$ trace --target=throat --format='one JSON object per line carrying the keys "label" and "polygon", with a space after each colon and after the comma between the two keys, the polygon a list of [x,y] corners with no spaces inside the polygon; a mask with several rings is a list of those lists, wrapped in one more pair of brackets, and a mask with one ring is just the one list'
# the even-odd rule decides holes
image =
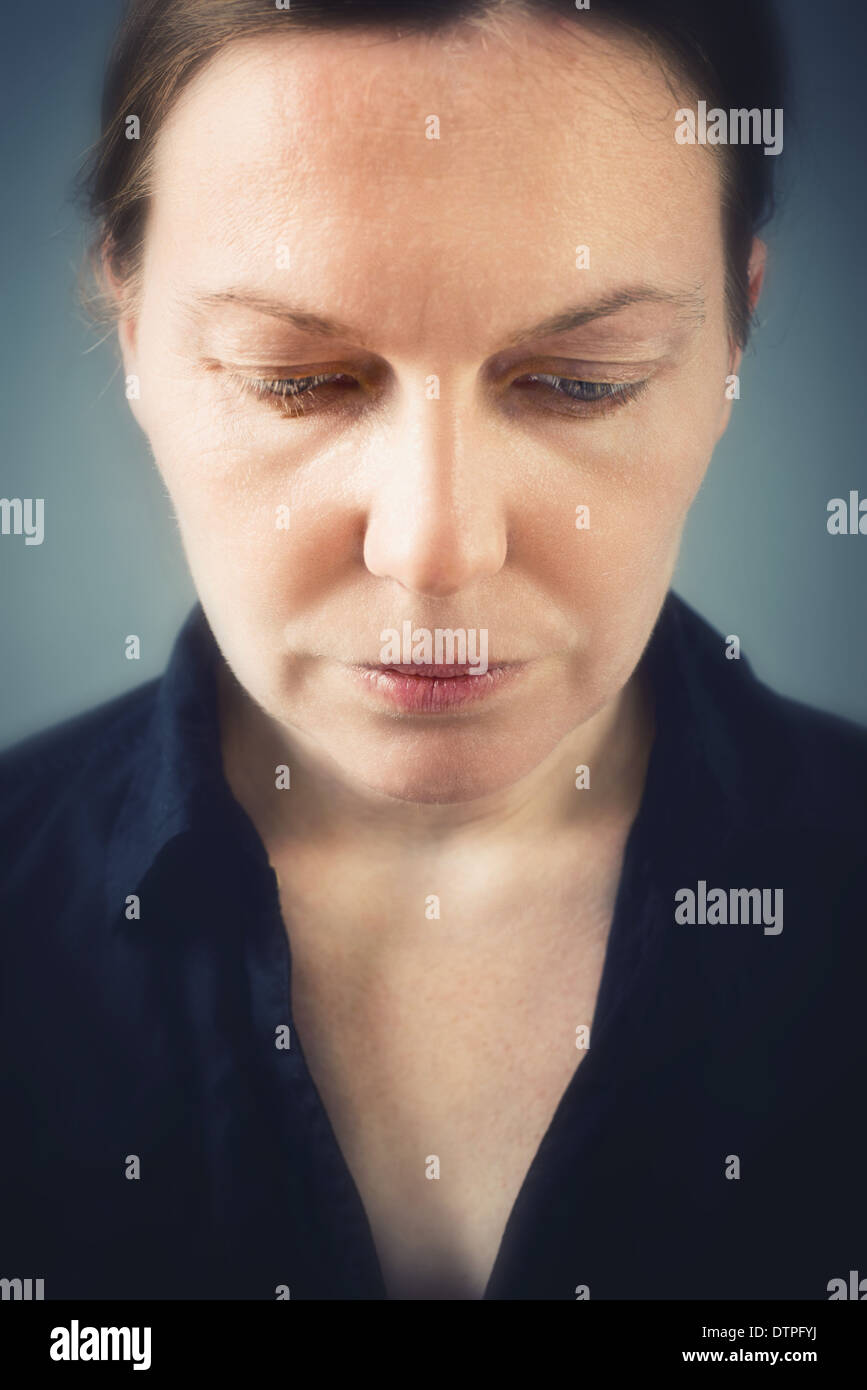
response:
{"label": "throat", "polygon": [[355,896],[321,894],[321,877],[301,884],[297,862],[280,878],[283,911],[292,953],[292,1008],[296,1031],[316,1092],[367,1216],[390,1299],[478,1300],[484,1296],[508,1223],[549,1126],[592,1043],[592,1025],[621,865],[623,842],[614,836],[589,855],[552,853],[535,861],[535,874],[512,871],[498,888],[468,890],[458,877],[439,893],[439,916],[425,913],[426,889],[438,884],[410,878],[388,890],[368,863],[365,887],[355,878]]}

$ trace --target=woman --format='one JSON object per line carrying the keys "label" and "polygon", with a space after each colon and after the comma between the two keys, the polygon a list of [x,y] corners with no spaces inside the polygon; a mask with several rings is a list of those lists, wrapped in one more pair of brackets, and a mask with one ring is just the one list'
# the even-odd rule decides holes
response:
{"label": "woman", "polygon": [[90,175],[102,289],[117,324],[128,397],[171,496],[199,597],[163,678],[5,756],[2,772],[9,968],[5,1162],[18,1197],[6,1262],[56,1296],[375,1299],[822,1298],[863,1247],[863,1127],[846,1099],[865,1057],[855,1026],[863,967],[865,733],[768,691],[752,674],[734,636],[716,633],[669,589],[685,517],[729,418],[766,253],[756,231],[769,210],[783,117],[775,30],[763,5],[729,6],[719,21],[683,4],[356,4],[133,0],[107,75],[103,135]]}

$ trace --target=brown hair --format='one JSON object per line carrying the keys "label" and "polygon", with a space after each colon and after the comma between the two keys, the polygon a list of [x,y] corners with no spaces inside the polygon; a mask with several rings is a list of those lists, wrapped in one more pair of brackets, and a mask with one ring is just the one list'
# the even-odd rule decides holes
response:
{"label": "brown hair", "polygon": [[[148,201],[148,180],[156,136],[168,111],[191,78],[230,42],[262,33],[380,27],[400,33],[434,32],[463,20],[479,22],[503,9],[560,16],[576,22],[574,0],[370,0],[289,0],[283,9],[280,0],[130,0],[108,63],[102,101],[102,132],[83,175],[83,186],[97,230],[89,261],[97,289],[87,297],[92,312],[99,318],[115,300],[103,292],[105,266],[115,281],[134,293],[141,257]],[[731,0],[724,6],[705,5],[702,0],[594,0],[593,21],[624,27],[647,40],[668,71],[721,107],[781,107],[784,76],[779,32],[769,0]],[[775,158],[766,158],[761,146],[735,145],[723,148],[723,214],[727,257],[726,294],[732,339],[740,347],[747,342],[751,321],[747,264],[754,233],[773,214]],[[141,138],[127,138],[129,117],[138,117]]]}

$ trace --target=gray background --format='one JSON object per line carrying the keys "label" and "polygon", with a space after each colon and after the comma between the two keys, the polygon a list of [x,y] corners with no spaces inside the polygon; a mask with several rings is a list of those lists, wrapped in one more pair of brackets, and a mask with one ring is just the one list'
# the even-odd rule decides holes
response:
{"label": "gray background", "polygon": [[[79,0],[75,5],[17,6],[4,17],[6,62],[0,126],[8,204],[0,228],[5,311],[0,328],[4,427],[0,496],[46,498],[44,544],[25,547],[22,537],[0,536],[0,742],[5,745],[159,673],[194,594],[167,496],[127,407],[113,342],[100,342],[76,302],[76,283],[85,233],[70,194],[72,176],[96,134],[99,79],[120,7],[117,0]],[[737,633],[759,676],[787,694],[867,723],[867,537],[827,535],[827,500],[867,486],[864,462],[867,215],[862,131],[865,18],[845,0],[781,0],[792,53],[798,116],[786,111],[782,211],[769,233],[772,263],[755,339],[742,368],[742,395],[689,520],[674,586],[723,633]],[[126,661],[122,641],[129,632],[142,637],[142,661]]]}

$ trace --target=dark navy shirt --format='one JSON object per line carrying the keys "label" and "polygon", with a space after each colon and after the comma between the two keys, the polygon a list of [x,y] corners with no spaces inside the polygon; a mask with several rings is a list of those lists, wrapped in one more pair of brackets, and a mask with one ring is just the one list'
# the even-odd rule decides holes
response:
{"label": "dark navy shirt", "polygon": [[[365,1210],[311,1077],[290,1009],[290,948],[266,851],[222,776],[215,674],[219,653],[200,607],[185,622],[165,676],[18,747],[0,758],[2,1131],[0,1277],[44,1279],[45,1297],[227,1298],[382,1299],[386,1294]],[[867,731],[770,692],[742,659],[726,659],[724,639],[672,592],[642,658],[654,692],[657,730],[641,805],[629,837],[590,1040],[521,1187],[484,1297],[491,1299],[590,1299],[827,1298],[829,1281],[867,1270],[865,1091],[867,951]]]}

